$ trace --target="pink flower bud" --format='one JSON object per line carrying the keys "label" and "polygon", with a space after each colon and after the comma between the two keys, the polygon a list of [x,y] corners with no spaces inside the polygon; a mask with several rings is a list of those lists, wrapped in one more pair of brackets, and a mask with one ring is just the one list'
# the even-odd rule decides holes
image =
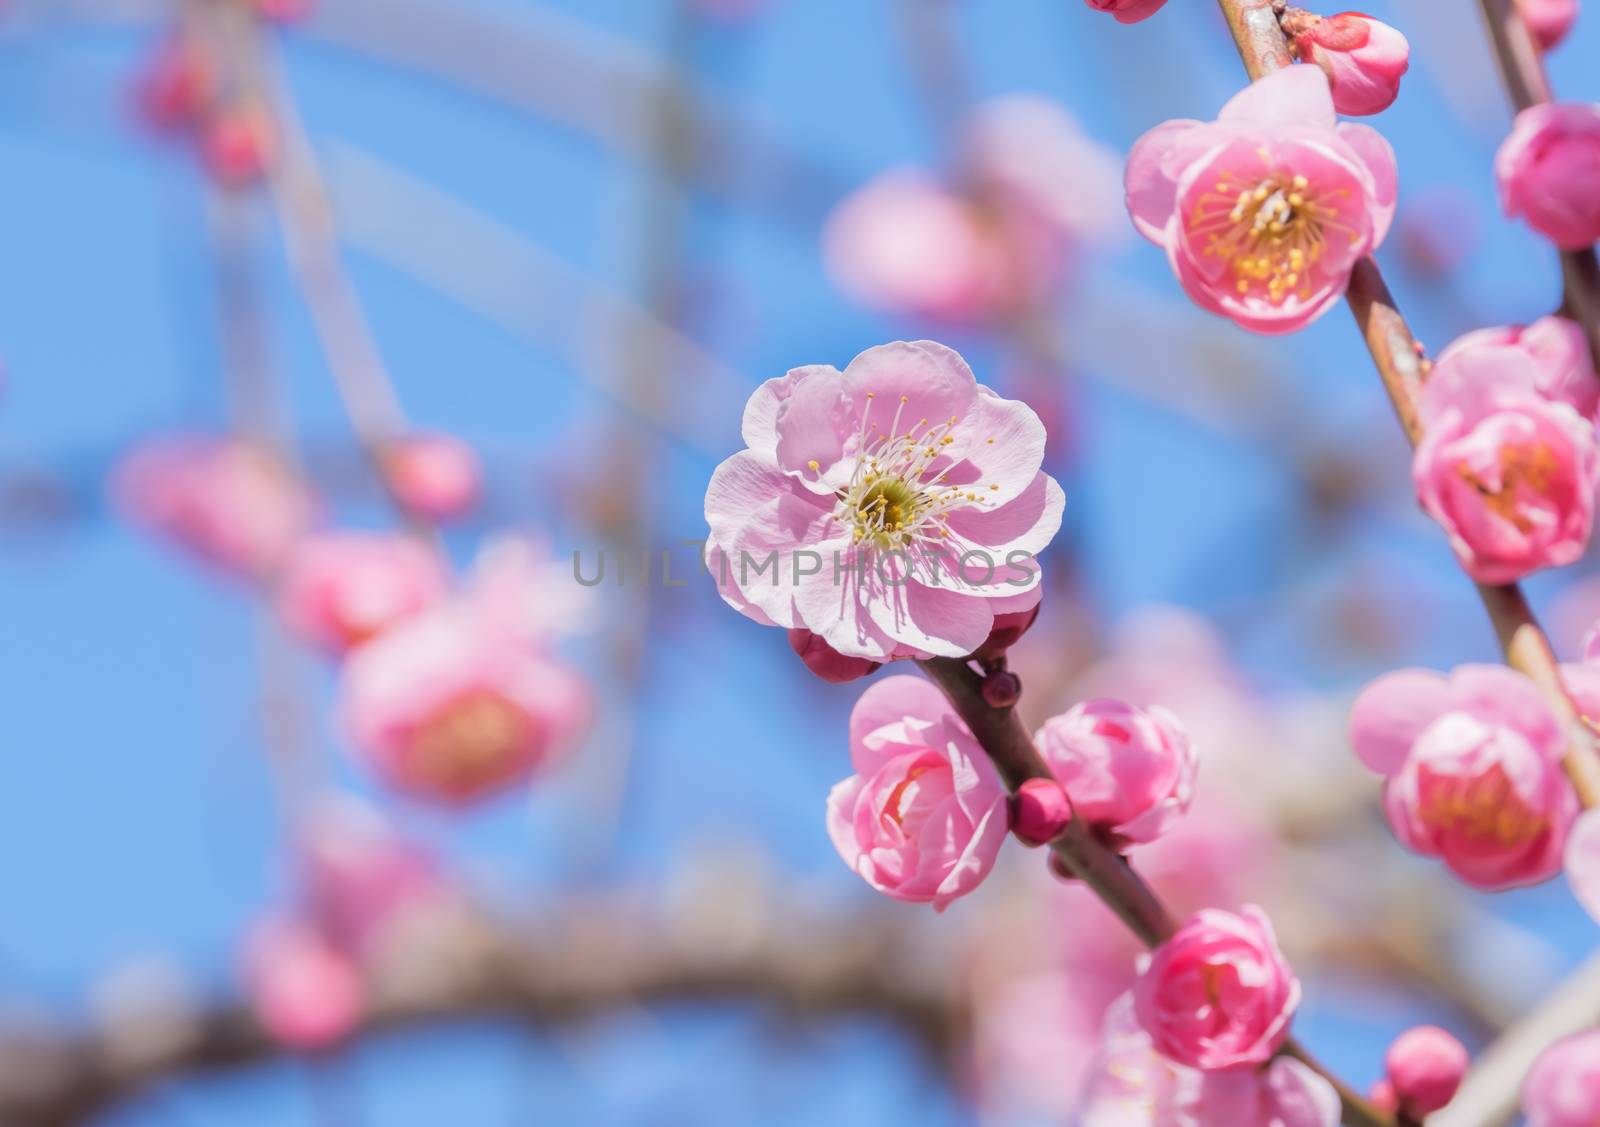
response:
{"label": "pink flower bud", "polygon": [[317,928],[300,920],[286,919],[269,922],[254,935],[246,951],[245,975],[247,990],[262,1026],[279,1042],[294,1049],[313,1050],[325,1048],[344,1038],[359,1020],[364,994],[357,969]]}
{"label": "pink flower bud", "polygon": [[1516,0],[1518,10],[1540,48],[1549,52],[1567,36],[1579,13],[1579,0]]}
{"label": "pink flower bud", "polygon": [[1193,795],[1198,761],[1186,730],[1173,714],[1157,705],[1144,710],[1115,700],[1097,699],[1078,704],[1068,711],[1047,721],[1035,736],[1040,753],[1070,797],[1076,817],[1131,842],[1150,842],[1166,832],[1188,807]]}
{"label": "pink flower bud", "polygon": [[1526,1118],[1526,1127],[1592,1127],[1596,1110],[1600,1105],[1600,1030],[1591,1030],[1560,1041],[1542,1054],[1529,1072],[1522,1091],[1522,1109]]}
{"label": "pink flower bud", "polygon": [[833,788],[827,802],[827,830],[842,859],[870,886],[897,900],[933,903],[938,910],[977,887],[992,868],[1008,830],[1007,796],[993,765],[938,689],[920,677],[894,676],[872,683],[857,703],[850,720],[851,759],[856,773]]}
{"label": "pink flower bud", "polygon": [[973,659],[983,663],[992,663],[1001,659],[1005,654],[1032,626],[1038,617],[1040,604],[1036,603],[1030,610],[996,614],[990,634],[982,646],[971,655]]}
{"label": "pink flower bud", "polygon": [[1360,694],[1351,713],[1350,734],[1357,755],[1365,765],[1385,776],[1384,807],[1393,832],[1403,845],[1420,854],[1440,857],[1461,879],[1479,888],[1496,889],[1546,880],[1560,871],[1564,844],[1579,806],[1561,765],[1566,743],[1560,725],[1535,684],[1524,675],[1500,666],[1463,666],[1449,677],[1419,669],[1397,671],[1376,680]]}
{"label": "pink flower bud", "polygon": [[1409,45],[1404,35],[1389,25],[1359,13],[1349,12],[1325,18],[1303,16],[1304,26],[1294,31],[1293,46],[1301,60],[1319,66],[1328,77],[1334,106],[1338,112],[1353,115],[1375,114],[1389,107],[1397,97],[1401,78],[1409,66]]}
{"label": "pink flower bud", "polygon": [[1146,959],[1134,988],[1135,1009],[1140,1023],[1160,1053],[1184,1066],[1210,1071],[1268,1062],[1286,1037],[1301,994],[1299,981],[1279,950],[1272,927],[1263,912],[1252,906],[1237,914],[1216,910],[1201,910]]}
{"label": "pink flower bud", "polygon": [[1022,688],[1020,679],[1016,674],[1006,670],[993,670],[986,675],[981,686],[981,692],[985,701],[992,709],[1012,708],[1020,698]]}
{"label": "pink flower bud", "polygon": [[476,453],[466,442],[447,434],[414,434],[398,440],[385,451],[383,465],[386,483],[400,504],[409,511],[435,521],[445,521],[461,517],[476,504],[481,493],[482,469]]}
{"label": "pink flower bud", "polygon": [[291,23],[307,18],[312,12],[315,6],[315,0],[254,0],[255,9],[260,18],[277,23]]}
{"label": "pink flower bud", "polygon": [[1534,362],[1534,369],[1518,366],[1516,373],[1533,380],[1531,388],[1544,398],[1569,404],[1585,418],[1593,419],[1600,404],[1600,378],[1596,375],[1587,339],[1582,329],[1576,322],[1561,316],[1546,316],[1527,326],[1502,326],[1473,331],[1455,340],[1438,354],[1435,366],[1454,365],[1462,355],[1480,348],[1510,347],[1520,350]]}
{"label": "pink flower bud", "polygon": [[341,653],[375,636],[393,624],[426,608],[446,591],[447,576],[437,553],[428,545],[410,535],[345,532],[311,536],[297,545],[290,555],[280,586],[279,606],[287,623],[302,637],[334,653]]}
{"label": "pink flower bud", "polygon": [[215,116],[204,128],[201,145],[202,156],[206,167],[219,182],[228,187],[238,188],[247,186],[261,179],[274,156],[275,144],[271,123],[264,113],[249,109],[230,109]]}
{"label": "pink flower bud", "polygon": [[1511,133],[1496,154],[1495,169],[1502,206],[1508,216],[1522,216],[1530,226],[1563,249],[1579,250],[1600,240],[1600,193],[1593,187],[1600,182],[1600,105],[1572,103],[1557,104],[1547,103],[1533,106],[1518,113]]}
{"label": "pink flower bud", "polygon": [[867,676],[881,668],[882,662],[839,654],[822,637],[801,626],[787,631],[791,648],[801,659],[809,670],[823,680],[833,684],[845,683]]}
{"label": "pink flower bud", "polygon": [[1030,846],[1044,845],[1054,840],[1065,830],[1072,817],[1071,804],[1059,783],[1049,779],[1033,778],[1025,781],[1012,798],[1012,830],[1019,839]]}
{"label": "pink flower bud", "polygon": [[1403,1033],[1390,1047],[1385,1058],[1385,1069],[1400,1109],[1410,1118],[1419,1119],[1445,1107],[1455,1095],[1470,1064],[1470,1056],[1459,1040],[1445,1030],[1430,1026],[1420,1026]]}
{"label": "pink flower bud", "polygon": [[1153,15],[1163,7],[1167,0],[1086,0],[1089,7],[1112,15],[1118,22],[1129,23],[1141,21]]}
{"label": "pink flower bud", "polygon": [[1600,475],[1600,450],[1594,425],[1569,404],[1544,398],[1538,388],[1549,377],[1523,348],[1483,345],[1460,349],[1437,365],[1425,386],[1421,407],[1425,433],[1413,457],[1413,479],[1421,506],[1444,528],[1461,565],[1479,583],[1511,583],[1540,568],[1567,565],[1581,556],[1588,543],[1593,522],[1596,483]]}
{"label": "pink flower bud", "polygon": [[137,83],[137,98],[142,112],[152,124],[169,129],[192,125],[203,115],[215,93],[217,79],[207,53],[187,38],[175,36],[164,42],[149,59]]}
{"label": "pink flower bud", "polygon": [[1368,1093],[1368,1099],[1378,1110],[1391,1114],[1397,1113],[1399,1109],[1399,1100],[1391,1083],[1387,1079],[1374,1082]]}

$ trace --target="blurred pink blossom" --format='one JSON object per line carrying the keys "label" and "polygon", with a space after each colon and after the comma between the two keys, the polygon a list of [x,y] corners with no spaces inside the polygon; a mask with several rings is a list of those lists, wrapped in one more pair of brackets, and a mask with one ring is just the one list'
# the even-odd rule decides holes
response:
{"label": "blurred pink blossom", "polygon": [[1409,45],[1404,35],[1388,24],[1357,12],[1347,12],[1324,18],[1310,17],[1311,22],[1293,32],[1293,47],[1301,60],[1319,67],[1328,76],[1334,108],[1341,114],[1372,115],[1389,107],[1398,96],[1401,80],[1409,65]]}
{"label": "blurred pink blossom", "polygon": [[918,677],[895,675],[869,685],[854,708],[850,721],[851,761],[856,773],[833,788],[827,802],[827,832],[843,859],[868,884],[894,899],[931,903],[940,910],[978,886],[993,866],[1008,829],[1006,792],[990,760],[935,686]]}
{"label": "blurred pink blossom", "polygon": [[1512,131],[1495,156],[1495,168],[1503,210],[1509,216],[1522,216],[1530,226],[1563,249],[1580,250],[1600,240],[1600,193],[1593,187],[1600,182],[1600,105],[1572,103],[1544,103],[1526,109],[1517,114]]}
{"label": "blurred pink blossom", "polygon": [[587,724],[591,707],[589,690],[580,677],[527,638],[492,621],[468,603],[445,604],[403,622],[352,652],[347,662],[341,689],[341,710],[346,731],[357,752],[390,784],[410,795],[456,805],[482,800],[548,767],[568,749]]}
{"label": "blurred pink blossom", "polygon": [[1582,813],[1575,821],[1566,845],[1563,862],[1569,883],[1577,900],[1596,921],[1600,923],[1600,811],[1589,810]]}
{"label": "blurred pink blossom", "polygon": [[1600,1030],[1592,1030],[1566,1038],[1548,1049],[1539,1057],[1526,1078],[1522,1091],[1522,1109],[1526,1118],[1526,1127],[1593,1127],[1596,1109],[1600,1107]]}
{"label": "blurred pink blossom", "polygon": [[338,1042],[352,1030],[359,1019],[364,1002],[362,984],[355,964],[313,925],[295,918],[268,921],[248,942],[245,955],[245,983],[251,1003],[262,1025],[280,1043],[299,1050],[321,1050]]}
{"label": "blurred pink blossom", "polygon": [[1163,7],[1167,0],[1086,0],[1087,4],[1094,9],[1112,14],[1118,22],[1127,23],[1137,22],[1150,17]]}
{"label": "blurred pink blossom", "polygon": [[1516,0],[1517,9],[1529,28],[1540,48],[1546,51],[1553,49],[1564,39],[1577,19],[1580,7],[1579,0]]}
{"label": "blurred pink blossom", "polygon": [[1078,1127],[1338,1127],[1341,1111],[1340,1097],[1329,1083],[1303,1063],[1288,1057],[1277,1057],[1263,1070],[1248,1068],[1203,1072],[1163,1056],[1136,1018],[1136,999],[1127,995],[1111,1007],[1106,1018],[1099,1055],[1093,1064]]}
{"label": "blurred pink blossom", "polygon": [[316,5],[316,0],[253,0],[256,13],[263,18],[274,22],[285,23],[295,22],[306,18],[311,15]]}
{"label": "blurred pink blossom", "polygon": [[132,451],[117,468],[111,488],[121,508],[135,523],[165,536],[212,563],[230,571],[259,578],[272,574],[283,562],[291,547],[312,527],[319,504],[296,475],[270,452],[242,439],[189,435],[175,435],[146,441]]}
{"label": "blurred pink blossom", "polygon": [[286,621],[301,637],[338,654],[374,637],[393,624],[426,608],[444,593],[449,580],[442,562],[433,548],[412,535],[357,532],[332,532],[307,536],[290,553],[279,588],[279,605]]}
{"label": "blurred pink blossom", "polygon": [[880,346],[861,353],[843,373],[825,364],[796,369],[759,387],[745,408],[744,437],[748,447],[719,465],[707,489],[704,512],[711,531],[706,561],[726,602],[760,623],[809,629],[840,654],[877,661],[906,656],[965,656],[986,642],[998,615],[1029,609],[1039,601],[1037,555],[1059,528],[1064,498],[1059,486],[1041,470],[1044,430],[1026,404],[1002,398],[978,383],[961,356],[939,344],[923,341]]}
{"label": "blurred pink blossom", "polygon": [[[1547,399],[1568,403],[1586,418],[1593,419],[1600,404],[1600,378],[1596,374],[1586,336],[1580,326],[1568,317],[1545,316],[1527,326],[1505,326],[1480,329],[1459,337],[1438,354],[1435,367],[1457,363],[1460,356],[1484,347],[1515,347],[1534,361],[1536,376],[1534,389]],[[1527,369],[1520,369],[1525,374],[1534,374]]]}
{"label": "blurred pink blossom", "polygon": [[1440,857],[1462,880],[1479,888],[1495,889],[1545,880],[1559,872],[1568,831],[1578,810],[1577,799],[1560,765],[1566,742],[1560,725],[1532,680],[1503,666],[1468,665],[1459,668],[1449,677],[1422,669],[1400,670],[1377,679],[1360,694],[1351,712],[1350,735],[1358,759],[1385,778],[1384,805],[1391,826],[1402,844],[1420,854]]}
{"label": "blurred pink blossom", "polygon": [[1591,534],[1600,452],[1594,425],[1568,403],[1543,398],[1559,357],[1537,360],[1526,345],[1500,346],[1484,343],[1454,348],[1436,367],[1424,388],[1420,409],[1425,431],[1413,457],[1413,478],[1421,506],[1445,529],[1461,566],[1479,583],[1511,583],[1538,569],[1569,564],[1582,555]]}
{"label": "blurred pink blossom", "polygon": [[193,126],[206,112],[216,92],[215,68],[207,53],[188,36],[173,35],[162,42],[146,61],[137,81],[135,91],[140,110],[148,121],[161,128],[175,129]]}
{"label": "blurred pink blossom", "polygon": [[1327,311],[1343,296],[1354,263],[1377,248],[1387,233],[1395,208],[1397,176],[1392,150],[1382,136],[1369,127],[1337,120],[1326,75],[1316,67],[1291,65],[1254,82],[1225,105],[1217,121],[1170,120],[1147,133],[1134,145],[1126,172],[1127,206],[1139,233],[1165,249],[1184,291],[1200,306],[1257,333],[1284,333],[1298,330]]}
{"label": "blurred pink blossom", "polygon": [[1248,905],[1237,914],[1214,909],[1200,910],[1149,956],[1142,967],[1133,992],[1136,1017],[1160,1053],[1177,1063],[1210,1072],[1269,1061],[1284,1040],[1301,995],[1300,982],[1279,950],[1271,924],[1260,909]]}
{"label": "blurred pink blossom", "polygon": [[206,168],[219,183],[230,188],[246,187],[262,179],[275,158],[277,142],[274,126],[266,112],[255,107],[239,106],[222,109],[211,116],[202,126],[200,145],[202,160]]}
{"label": "blurred pink blossom", "polygon": [[451,434],[412,434],[395,441],[384,451],[383,468],[386,484],[400,504],[409,511],[435,521],[453,520],[469,512],[478,503],[482,486],[482,469],[477,454],[470,445]]}
{"label": "blurred pink blossom", "polygon": [[1046,721],[1034,738],[1039,750],[1070,798],[1074,816],[1126,842],[1150,842],[1161,836],[1185,812],[1193,796],[1198,760],[1187,732],[1175,715],[1158,705],[1145,709],[1102,697],[1084,702]]}
{"label": "blurred pink blossom", "polygon": [[1393,1042],[1385,1056],[1385,1071],[1399,1108],[1410,1119],[1417,1122],[1450,1103],[1459,1087],[1471,1062],[1470,1054],[1459,1040],[1445,1030],[1432,1026],[1420,1026],[1408,1030]]}

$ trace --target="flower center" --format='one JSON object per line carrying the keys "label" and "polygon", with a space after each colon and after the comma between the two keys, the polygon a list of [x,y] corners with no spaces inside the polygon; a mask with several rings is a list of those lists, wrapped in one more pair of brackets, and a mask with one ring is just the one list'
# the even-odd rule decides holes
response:
{"label": "flower center", "polygon": [[452,795],[469,796],[501,779],[514,766],[535,732],[533,723],[526,713],[500,694],[492,691],[475,691],[456,696],[412,733],[408,746],[408,769],[422,785]]}
{"label": "flower center", "polygon": [[925,417],[902,430],[902,415],[909,398],[902,396],[887,433],[871,417],[875,393],[868,393],[868,410],[864,413],[858,440],[858,458],[849,484],[839,491],[833,518],[850,525],[854,542],[886,550],[904,550],[921,544],[932,545],[949,536],[948,514],[958,507],[983,503],[983,491],[998,490],[998,485],[956,485],[943,480],[958,461],[948,455],[959,416],[931,426]]}
{"label": "flower center", "polygon": [[1525,534],[1533,531],[1533,524],[1518,506],[1519,485],[1525,485],[1534,494],[1545,494],[1549,489],[1559,469],[1554,455],[1546,444],[1539,443],[1530,445],[1507,445],[1499,449],[1499,487],[1491,487],[1474,468],[1465,462],[1457,463],[1455,468],[1458,475],[1480,494],[1486,508]]}
{"label": "flower center", "polygon": [[1354,243],[1358,235],[1338,221],[1338,211],[1313,189],[1306,176],[1279,172],[1253,182],[1229,171],[1198,199],[1190,216],[1189,231],[1203,239],[1202,253],[1222,259],[1229,266],[1239,295],[1264,297],[1273,304],[1281,304],[1290,294],[1307,301],[1311,295],[1309,270],[1325,256],[1327,231],[1335,228],[1347,232]]}
{"label": "flower center", "polygon": [[1420,811],[1422,820],[1439,832],[1456,831],[1469,838],[1509,848],[1527,844],[1546,829],[1546,820],[1528,807],[1514,791],[1502,767],[1496,765],[1477,777],[1465,780],[1438,776],[1427,779]]}

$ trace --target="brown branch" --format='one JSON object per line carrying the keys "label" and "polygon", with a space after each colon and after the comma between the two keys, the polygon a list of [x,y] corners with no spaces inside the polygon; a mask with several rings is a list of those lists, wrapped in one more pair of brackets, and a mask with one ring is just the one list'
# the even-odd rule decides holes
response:
{"label": "brown branch", "polygon": [[[478,920],[456,931],[445,958],[432,951],[424,974],[394,969],[370,982],[371,1003],[351,1038],[358,1041],[404,1028],[477,1018],[493,1018],[537,1027],[570,1023],[635,1003],[757,999],[783,1020],[809,1021],[862,1012],[887,1017],[947,1066],[964,1042],[970,1021],[958,974],[941,973],[913,910],[874,910],[866,920],[815,913],[766,913],[751,927],[740,908],[721,901],[695,906],[721,921],[740,915],[718,938],[686,911],[657,919],[640,912],[638,902],[620,898],[614,903],[579,906],[532,935]],[[65,1033],[15,1032],[0,1038],[0,1121],[15,1127],[70,1127],[147,1093],[160,1081],[246,1067],[293,1053],[270,1038],[247,1007],[231,1000],[189,1015],[156,1004],[110,1025]]]}
{"label": "brown branch", "polygon": [[[1175,932],[1175,921],[1156,895],[1123,857],[1100,841],[1083,821],[1075,818],[1050,847],[1057,860],[1094,892],[1146,946],[1155,947]],[[994,708],[982,697],[982,677],[964,660],[946,658],[923,659],[918,663],[944,692],[995,765],[1008,789],[1014,792],[1031,778],[1054,778],[1012,707]],[[1344,1123],[1349,1127],[1395,1127],[1393,1118],[1377,1109],[1342,1082],[1291,1037],[1280,1051],[1310,1066],[1336,1089],[1342,1102]]]}
{"label": "brown branch", "polygon": [[[1588,809],[1600,804],[1600,758],[1578,722],[1578,711],[1564,685],[1551,647],[1518,585],[1490,586],[1478,584],[1476,588],[1500,643],[1507,664],[1536,681],[1571,739],[1563,764],[1581,802]],[[1417,396],[1425,371],[1425,351],[1410,331],[1391,296],[1375,261],[1369,257],[1355,265],[1346,298],[1407,437],[1414,447],[1423,435]],[[1218,0],[1252,81],[1292,63],[1287,40],[1275,19],[1273,0]]]}

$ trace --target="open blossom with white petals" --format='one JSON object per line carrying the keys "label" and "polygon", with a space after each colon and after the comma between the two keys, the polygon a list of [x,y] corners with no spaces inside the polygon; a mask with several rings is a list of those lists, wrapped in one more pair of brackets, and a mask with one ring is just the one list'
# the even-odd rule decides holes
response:
{"label": "open blossom with white petals", "polygon": [[879,346],[861,354],[842,372],[823,364],[796,369],[759,387],[746,408],[743,430],[748,448],[719,465],[708,487],[704,510],[711,531],[706,561],[726,601],[759,623],[810,630],[842,655],[878,660],[927,655],[966,656],[986,641],[998,615],[1028,609],[1039,601],[1037,555],[1059,528],[1064,499],[1060,486],[1040,469],[1046,435],[1034,411],[979,384],[960,355],[939,344],[923,341]]}

